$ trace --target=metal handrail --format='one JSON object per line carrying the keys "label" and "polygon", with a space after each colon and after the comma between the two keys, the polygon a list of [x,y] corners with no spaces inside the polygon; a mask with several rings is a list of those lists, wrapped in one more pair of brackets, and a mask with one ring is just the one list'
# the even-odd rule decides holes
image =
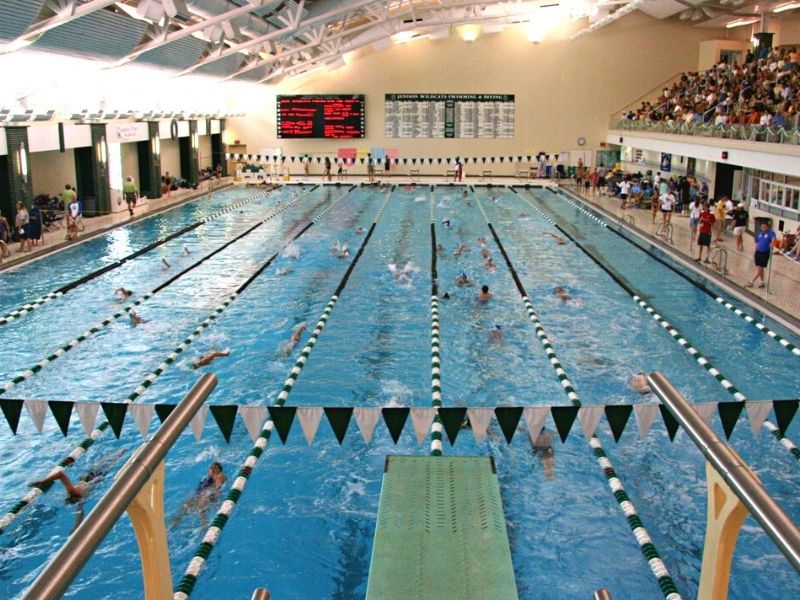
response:
{"label": "metal handrail", "polygon": [[604,588],[600,588],[594,592],[593,600],[613,600],[612,596],[608,590]]}
{"label": "metal handrail", "polygon": [[45,567],[25,594],[22,600],[56,600],[64,594],[106,536],[147,482],[164,457],[218,383],[214,374],[204,374],[175,408],[149,441],[142,446],[135,461],[130,461],[118,475],[114,483],[83,522],[72,534],[57,553]]}
{"label": "metal handrail", "polygon": [[253,593],[251,600],[270,600],[271,596],[269,591],[265,588],[257,588]]}
{"label": "metal handrail", "polygon": [[708,462],[720,475],[794,568],[800,573],[800,531],[797,527],[766,491],[761,483],[752,473],[738,454],[727,444],[720,439],[710,427],[694,410],[662,372],[654,372],[647,377],[651,389],[665,405],[704,455]]}

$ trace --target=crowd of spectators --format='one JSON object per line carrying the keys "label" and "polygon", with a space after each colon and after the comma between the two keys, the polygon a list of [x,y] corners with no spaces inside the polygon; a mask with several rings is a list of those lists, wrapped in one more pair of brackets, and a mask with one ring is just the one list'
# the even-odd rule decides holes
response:
{"label": "crowd of spectators", "polygon": [[669,87],[665,87],[657,99],[643,102],[638,110],[623,111],[622,119],[654,122],[663,122],[670,126],[699,124],[718,125],[771,125],[776,127],[793,128],[797,127],[797,116],[800,111],[800,68],[797,48],[776,48],[758,58],[752,52],[748,53],[744,65],[721,63],[706,71],[685,73]]}

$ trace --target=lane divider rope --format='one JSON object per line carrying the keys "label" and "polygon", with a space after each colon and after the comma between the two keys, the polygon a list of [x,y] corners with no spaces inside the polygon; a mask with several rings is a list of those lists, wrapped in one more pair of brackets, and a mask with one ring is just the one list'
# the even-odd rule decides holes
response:
{"label": "lane divider rope", "polygon": [[[673,265],[648,250],[613,228],[608,228],[630,244],[644,252],[711,297],[718,303],[757,328],[760,331],[777,342],[783,347],[796,356],[800,357],[800,348],[793,344],[771,329],[714,292],[706,286],[687,275]],[[550,192],[574,205],[575,201],[559,191],[547,188]]]}
{"label": "lane divider rope", "polygon": [[[432,407],[436,409],[442,407],[441,366],[440,355],[440,327],[437,258],[437,246],[435,226],[435,200],[431,191],[430,209],[431,257],[431,383]],[[431,456],[441,456],[443,452],[442,434],[443,426],[438,411],[431,426]]]}
{"label": "lane divider rope", "polygon": [[[345,197],[349,191],[337,199],[313,219],[278,250],[232,294],[220,305],[201,323],[149,374],[145,378],[136,389],[127,396],[125,402],[132,403],[148,390],[161,374],[174,363],[181,353],[185,351],[198,335],[211,325],[228,307],[280,254],[283,249],[295,241]],[[104,420],[75,448],[51,470],[50,475],[62,471],[76,462],[110,426],[108,421]],[[15,520],[22,510],[34,502],[52,487],[53,482],[48,482],[39,486],[35,486],[0,519],[0,535]]]}
{"label": "lane divider rope", "polygon": [[262,225],[275,218],[300,200],[303,196],[298,196],[258,223],[250,227],[246,231],[230,240],[195,263],[169,279],[104,320],[98,323],[60,347],[48,356],[10,380],[0,385],[0,395],[4,394],[20,383],[29,379],[45,367],[63,356],[82,342],[92,337],[113,322],[126,314],[174,282],[235,242],[241,239]]}
{"label": "lane divider rope", "polygon": [[[666,600],[682,600],[681,596],[678,592],[676,586],[635,508],[627,494],[620,479],[603,449],[600,440],[594,435],[588,440],[594,455],[603,471],[609,486],[624,515],[635,537],[640,549]],[[544,348],[551,365],[555,370],[562,387],[573,405],[581,407],[580,399],[566,372],[561,364],[526,292],[479,198],[476,198],[478,205],[497,245],[513,277],[540,342]]]}
{"label": "lane divider rope", "polygon": [[[606,273],[625,291],[629,294],[636,304],[655,320],[664,331],[687,352],[737,401],[744,401],[748,398],[729,380],[696,348],[652,306],[641,297],[640,293],[624,281],[611,268],[607,266],[590,252],[571,235],[560,226],[556,224],[557,228]],[[778,442],[800,461],[800,451],[794,443],[780,432],[778,427],[769,420],[765,420],[762,426],[769,431]],[[533,207],[531,200],[525,196],[526,202]]]}
{"label": "lane divider rope", "polygon": [[[193,591],[200,573],[206,563],[243,492],[251,474],[268,443],[274,426],[272,419],[266,418],[260,433],[232,484],[230,489],[185,571],[174,592],[173,600],[186,600]],[[301,371],[305,365],[336,304],[364,250],[369,242],[389,200],[388,193],[359,249],[342,278],[336,290],[325,308],[308,341],[290,372],[276,401],[276,405],[283,407]]]}
{"label": "lane divider rope", "polygon": [[259,199],[267,196],[267,192],[262,192],[236,202],[229,206],[203,218],[190,225],[168,235],[116,261],[63,286],[55,291],[47,293],[17,309],[11,311],[4,316],[0,317],[0,326],[5,325],[28,314],[40,306],[63,295],[73,289],[98,277],[103,274],[120,266],[163,244],[245,205]]}

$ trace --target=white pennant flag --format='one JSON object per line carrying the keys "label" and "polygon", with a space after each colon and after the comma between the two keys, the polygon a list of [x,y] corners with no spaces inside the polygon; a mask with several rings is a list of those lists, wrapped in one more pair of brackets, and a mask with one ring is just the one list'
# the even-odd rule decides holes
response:
{"label": "white pennant flag", "polygon": [[412,408],[410,412],[413,426],[417,438],[418,444],[422,444],[427,435],[430,430],[432,424],[437,413],[436,408]]}
{"label": "white pennant flag", "polygon": [[701,403],[692,405],[695,411],[706,424],[710,426],[712,418],[717,409],[717,405],[716,401],[711,403]]}
{"label": "white pennant flag", "polygon": [[489,424],[494,413],[493,408],[468,408],[467,412],[472,430],[476,441],[479,445],[482,443],[488,429]]}
{"label": "white pennant flag", "polygon": [[129,412],[133,418],[143,438],[147,437],[150,427],[154,411],[154,406],[150,404],[131,404],[128,409]]}
{"label": "white pennant flag", "polygon": [[43,429],[43,424],[47,409],[47,402],[42,400],[25,400],[24,403],[27,410],[38,432],[41,433]]}
{"label": "white pennant flag", "polygon": [[311,445],[316,434],[323,412],[323,407],[298,407],[297,412],[297,416],[308,444]]}
{"label": "white pennant flag", "polygon": [[582,429],[588,441],[593,437],[600,419],[604,410],[604,406],[586,406],[580,408],[578,414]]}
{"label": "white pennant flag", "polygon": [[532,444],[539,436],[550,410],[549,407],[526,407],[523,412],[524,417],[528,428],[528,433]]}
{"label": "white pennant flag", "polygon": [[754,437],[758,438],[760,433],[761,428],[767,416],[772,409],[772,401],[759,401],[755,402],[751,401],[747,401],[746,406],[751,425],[752,430]]}
{"label": "white pennant flag", "polygon": [[199,442],[202,438],[202,434],[208,412],[208,406],[202,405],[198,410],[190,421],[190,426],[195,437],[195,440]]}
{"label": "white pennant flag", "polygon": [[372,437],[378,421],[381,415],[381,408],[359,408],[354,409],[354,416],[365,443],[369,443]]}
{"label": "white pennant flag", "polygon": [[99,403],[95,402],[79,402],[74,405],[75,411],[77,413],[82,426],[87,436],[91,435],[92,431],[93,431],[97,413],[99,408]]}
{"label": "white pennant flag", "polygon": [[239,406],[238,411],[253,442],[255,442],[260,434],[262,425],[266,418],[267,408],[262,406]]}
{"label": "white pennant flag", "polygon": [[634,413],[638,429],[640,434],[640,438],[646,437],[655,418],[659,410],[659,404],[636,404],[634,407]]}

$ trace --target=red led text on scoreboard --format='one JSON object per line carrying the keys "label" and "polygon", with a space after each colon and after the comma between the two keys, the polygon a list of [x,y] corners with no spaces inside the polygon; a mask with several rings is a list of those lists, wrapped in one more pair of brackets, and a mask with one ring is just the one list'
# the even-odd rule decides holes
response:
{"label": "red led text on scoreboard", "polygon": [[326,138],[364,138],[364,105],[363,96],[278,96],[277,112],[278,137],[284,138],[299,137]]}

